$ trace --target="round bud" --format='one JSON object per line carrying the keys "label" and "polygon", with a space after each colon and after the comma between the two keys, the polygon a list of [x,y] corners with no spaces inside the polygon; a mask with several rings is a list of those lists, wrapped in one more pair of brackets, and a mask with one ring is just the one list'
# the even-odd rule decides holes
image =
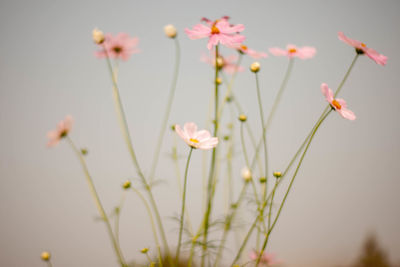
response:
{"label": "round bud", "polygon": [[131,186],[131,181],[128,180],[123,183],[123,188],[125,189],[129,189]]}
{"label": "round bud", "polygon": [[177,125],[173,124],[175,125],[171,125],[171,130],[174,131],[175,131],[175,126]]}
{"label": "round bud", "polygon": [[164,31],[167,37],[171,38],[175,38],[177,34],[177,30],[176,29],[172,24],[169,24],[164,27]]}
{"label": "round bud", "polygon": [[242,178],[246,181],[244,182],[249,182],[252,178],[252,174],[250,169],[246,167],[244,167],[241,171]]}
{"label": "round bud", "polygon": [[45,251],[41,253],[41,259],[44,261],[49,261],[51,257],[51,254],[47,251]]}
{"label": "round bud", "polygon": [[260,177],[259,180],[260,183],[265,183],[266,181],[266,177]]}
{"label": "round bud", "polygon": [[219,76],[215,81],[218,85],[222,84],[222,80]]}
{"label": "round bud", "polygon": [[149,250],[149,248],[142,248],[140,252],[144,254],[146,254]]}
{"label": "round bud", "polygon": [[216,64],[218,68],[222,68],[224,65],[224,59],[223,58],[219,56],[218,58],[217,56],[216,63]]}
{"label": "round bud", "polygon": [[278,178],[282,177],[282,173],[280,172],[273,172],[273,177],[274,175],[277,179]]}
{"label": "round bud", "polygon": [[240,116],[239,114],[239,119],[241,122],[245,122],[247,120],[247,116],[243,114],[241,114]]}
{"label": "round bud", "polygon": [[260,64],[259,62],[255,62],[251,64],[250,69],[252,72],[257,73],[260,69]]}
{"label": "round bud", "polygon": [[92,35],[93,41],[97,44],[102,44],[104,42],[105,38],[104,34],[103,33],[103,32],[96,28],[92,31]]}
{"label": "round bud", "polygon": [[88,150],[86,148],[82,148],[81,151],[82,155],[87,155],[88,154]]}

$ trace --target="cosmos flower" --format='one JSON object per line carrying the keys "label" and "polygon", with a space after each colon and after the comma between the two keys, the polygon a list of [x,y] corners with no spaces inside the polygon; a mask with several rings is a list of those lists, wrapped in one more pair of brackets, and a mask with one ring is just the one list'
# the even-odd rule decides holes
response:
{"label": "cosmos flower", "polygon": [[308,59],[314,57],[316,50],[314,47],[307,46],[301,47],[296,47],[296,46],[292,44],[288,44],[285,50],[277,47],[274,47],[269,49],[270,53],[274,55],[275,56],[286,56],[290,58],[297,57],[301,59]]}
{"label": "cosmos flower", "polygon": [[347,109],[347,105],[344,99],[334,99],[334,95],[332,91],[328,86],[327,84],[323,83],[321,85],[321,90],[327,102],[329,102],[332,108],[339,113],[342,117],[347,119],[350,120],[355,120],[356,118],[355,114],[351,111],[352,110]]}
{"label": "cosmos flower", "polygon": [[386,65],[387,59],[387,57],[383,55],[378,53],[378,52],[371,48],[368,48],[365,43],[360,42],[349,38],[344,35],[343,32],[338,32],[338,38],[342,41],[351,46],[353,46],[358,54],[364,54],[366,55],[380,65]]}
{"label": "cosmos flower", "polygon": [[205,130],[203,130],[197,131],[197,126],[194,122],[185,123],[185,124],[182,131],[181,127],[179,125],[175,125],[175,130],[180,137],[191,147],[195,149],[199,149],[206,150],[211,149],[217,146],[218,142],[218,138],[216,137],[212,137],[209,131]]}
{"label": "cosmos flower", "polygon": [[[280,260],[276,260],[275,257],[275,255],[270,253],[264,252],[260,260],[260,265],[266,266],[270,266],[276,264],[280,264],[281,262]],[[254,250],[252,250],[249,256],[251,260],[256,261],[259,255],[259,253]]]}
{"label": "cosmos flower", "polygon": [[119,33],[115,36],[109,33],[105,35],[104,42],[100,45],[104,48],[100,51],[96,51],[95,55],[99,58],[106,58],[107,56],[111,58],[120,58],[125,61],[128,60],[131,55],[140,51],[137,47],[138,43],[138,38],[134,37],[134,38],[129,37],[129,35],[125,33]]}
{"label": "cosmos flower", "polygon": [[[236,64],[238,57],[237,55],[232,55],[225,57],[224,57],[220,55],[217,60],[217,64],[219,68],[229,74],[232,74],[236,72],[236,71],[240,72],[245,71],[243,67]],[[209,56],[205,54],[202,55],[201,60],[201,61],[209,64],[215,67],[215,53],[211,53],[211,55]]]}
{"label": "cosmos flower", "polygon": [[186,28],[185,31],[190,39],[199,39],[209,37],[207,47],[210,51],[214,45],[215,46],[220,43],[227,46],[232,47],[240,44],[245,40],[244,36],[237,34],[245,29],[242,24],[235,25],[231,25],[228,21],[228,17],[223,17],[213,22],[205,18],[202,19],[206,25],[202,24],[196,24],[191,30]]}
{"label": "cosmos flower", "polygon": [[72,116],[68,115],[67,115],[64,120],[60,121],[58,124],[56,129],[47,133],[48,141],[47,145],[48,147],[52,147],[58,144],[61,139],[67,136],[72,126],[73,120]]}
{"label": "cosmos flower", "polygon": [[255,59],[265,58],[269,56],[264,52],[258,52],[254,50],[249,48],[245,45],[243,44],[241,44],[235,47],[234,48],[238,50],[240,53],[249,55],[251,57]]}

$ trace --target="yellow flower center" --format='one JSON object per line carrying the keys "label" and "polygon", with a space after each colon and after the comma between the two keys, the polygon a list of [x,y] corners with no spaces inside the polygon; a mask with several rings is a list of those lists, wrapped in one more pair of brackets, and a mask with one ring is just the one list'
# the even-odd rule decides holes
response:
{"label": "yellow flower center", "polygon": [[241,45],[241,47],[240,45],[241,49],[245,51],[249,49],[248,48],[246,45]]}
{"label": "yellow flower center", "polygon": [[340,110],[341,108],[341,106],[339,102],[335,99],[332,101],[332,107],[333,105],[336,109]]}
{"label": "yellow flower center", "polygon": [[294,53],[298,51],[294,48],[292,48],[287,51],[290,53]]}
{"label": "yellow flower center", "polygon": [[218,28],[214,25],[213,25],[211,29],[211,34],[219,34],[220,32]]}
{"label": "yellow flower center", "polygon": [[361,46],[364,48],[366,48],[366,44],[365,43],[361,43]]}
{"label": "yellow flower center", "polygon": [[189,140],[192,142],[197,144],[198,142],[199,144],[199,140],[191,138]]}

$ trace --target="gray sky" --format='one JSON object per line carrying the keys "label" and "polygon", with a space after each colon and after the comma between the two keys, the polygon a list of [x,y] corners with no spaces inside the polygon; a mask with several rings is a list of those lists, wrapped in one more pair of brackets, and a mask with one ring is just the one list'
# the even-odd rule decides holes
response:
{"label": "gray sky", "polygon": [[[206,51],[206,40],[189,40],[183,30],[198,23],[201,17],[213,19],[229,14],[233,23],[244,23],[248,47],[264,51],[273,46],[285,47],[287,43],[316,46],[317,54],[314,59],[295,62],[294,69],[269,135],[271,168],[275,170],[283,169],[326,105],[319,86],[323,81],[333,89],[338,86],[354,55],[351,48],[337,39],[337,31],[343,31],[347,36],[361,41],[388,57],[388,64],[383,68],[366,57],[360,57],[341,94],[358,117],[354,123],[343,119],[337,114],[332,114],[317,133],[271,240],[270,249],[290,267],[325,266],[350,263],[358,252],[362,241],[369,232],[376,232],[380,241],[393,260],[399,261],[400,250],[399,179],[400,166],[398,162],[400,148],[399,105],[399,48],[400,2],[395,1],[103,1],[1,1],[0,6],[0,31],[2,35],[0,55],[0,125],[1,129],[0,150],[0,266],[44,266],[39,257],[42,250],[50,250],[54,256],[54,266],[116,266],[116,262],[104,225],[94,221],[97,214],[78,161],[65,141],[53,149],[46,148],[46,134],[68,113],[76,119],[71,136],[78,145],[89,148],[88,164],[105,207],[110,210],[120,201],[122,181],[133,176],[134,172],[118,126],[112,99],[110,78],[104,61],[94,57],[95,46],[90,39],[94,26],[111,33],[126,32],[139,38],[141,53],[120,64],[119,84],[135,148],[144,171],[148,173],[173,70],[174,43],[163,35],[163,26],[170,23],[177,27],[182,50],[181,71],[174,105],[170,119],[171,123],[196,122],[200,128],[206,127],[208,105],[212,90],[213,71],[198,59]],[[122,216],[121,241],[127,259],[146,260],[138,251],[145,246],[155,247],[143,205],[135,195],[129,193]],[[179,204],[172,161],[166,156],[176,136],[169,130],[164,141],[163,152],[157,174],[164,182],[154,190],[168,230],[171,245],[176,241],[177,225],[170,217],[178,214]],[[270,56],[261,62],[260,81],[266,112],[270,107],[287,65],[287,59]],[[252,127],[259,130],[254,77],[249,71],[239,74],[234,90],[248,114]],[[192,221],[199,224],[201,205],[201,152],[195,151],[190,171],[188,206]],[[234,167],[237,191],[241,183],[239,172],[244,163],[242,157],[236,156]],[[185,157],[189,149],[178,139],[179,152]],[[247,58],[242,62],[246,70],[253,60]],[[223,203],[223,193],[217,194],[217,203]],[[244,221],[251,222],[246,217],[249,213],[242,209]],[[220,208],[213,214],[222,215]],[[183,158],[180,162],[182,170],[185,162]],[[218,188],[223,192],[224,182]]]}

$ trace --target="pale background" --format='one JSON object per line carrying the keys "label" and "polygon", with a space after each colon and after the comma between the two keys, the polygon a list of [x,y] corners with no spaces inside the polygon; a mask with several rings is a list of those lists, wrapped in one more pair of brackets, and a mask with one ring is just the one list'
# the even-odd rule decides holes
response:
{"label": "pale background", "polygon": [[[0,30],[1,36],[0,65],[0,148],[0,266],[44,266],[39,257],[42,250],[51,250],[54,266],[118,266],[104,225],[94,220],[97,214],[79,163],[65,141],[53,149],[46,148],[46,134],[68,113],[76,119],[71,136],[79,145],[89,148],[88,164],[105,207],[110,211],[119,201],[121,194],[121,183],[135,174],[118,127],[112,100],[110,79],[105,62],[94,57],[95,46],[91,40],[91,31],[95,26],[112,33],[126,32],[139,38],[141,52],[120,66],[120,88],[135,148],[144,171],[148,173],[173,70],[174,45],[163,33],[163,26],[172,22],[178,29],[182,50],[182,63],[175,104],[171,114],[170,123],[196,122],[204,128],[212,87],[213,71],[198,59],[206,49],[206,40],[189,40],[182,30],[197,24],[202,16],[214,19],[229,14],[232,23],[244,23],[248,46],[265,51],[272,46],[284,46],[288,43],[316,46],[318,52],[315,59],[297,62],[269,136],[273,169],[282,169],[326,105],[319,88],[322,81],[336,89],[353,57],[354,50],[337,39],[337,31],[343,31],[350,37],[363,41],[389,58],[387,66],[379,66],[365,56],[360,58],[341,93],[359,118],[352,123],[333,113],[317,134],[270,242],[270,249],[290,267],[312,266],[319,267],[350,264],[354,260],[366,235],[374,231],[393,261],[400,262],[399,171],[400,130],[399,123],[399,85],[400,1],[110,1],[4,1],[0,2]],[[154,247],[148,220],[140,200],[133,193],[128,196],[122,215],[121,240],[126,259],[145,260],[138,251],[145,246]],[[176,243],[177,225],[170,217],[176,215],[180,207],[171,160],[167,156],[175,133],[168,131],[164,141],[163,152],[157,174],[165,182],[154,191],[168,230],[171,246]],[[266,110],[268,110],[285,71],[287,59],[271,57],[262,61],[260,78]],[[259,126],[253,75],[247,71],[238,76],[235,90],[248,114],[254,128]],[[190,213],[194,221],[200,220],[201,152],[194,152],[188,187]],[[244,160],[238,156],[235,168],[238,189],[241,182],[239,172]],[[185,157],[188,148],[179,140],[180,153]],[[246,58],[243,63],[246,69],[253,60]]]}

